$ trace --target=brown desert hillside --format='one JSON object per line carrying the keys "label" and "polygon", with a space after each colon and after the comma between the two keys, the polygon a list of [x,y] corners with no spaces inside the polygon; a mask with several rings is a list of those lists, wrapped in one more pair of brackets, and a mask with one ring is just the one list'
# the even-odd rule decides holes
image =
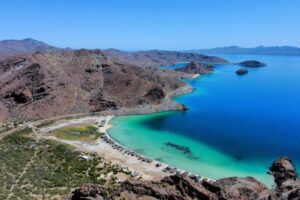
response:
{"label": "brown desert hillside", "polygon": [[127,64],[107,58],[101,51],[77,50],[79,51],[40,53],[35,53],[31,55],[13,57],[0,62],[0,118],[24,120],[42,118],[59,115],[75,113],[82,113],[104,111],[116,111],[125,112],[134,108],[141,107],[140,112],[149,112],[153,109],[161,109],[152,107],[164,103],[164,109],[182,109],[182,106],[168,100],[172,93],[186,85],[177,79],[179,72],[149,68],[144,68],[133,65]]}

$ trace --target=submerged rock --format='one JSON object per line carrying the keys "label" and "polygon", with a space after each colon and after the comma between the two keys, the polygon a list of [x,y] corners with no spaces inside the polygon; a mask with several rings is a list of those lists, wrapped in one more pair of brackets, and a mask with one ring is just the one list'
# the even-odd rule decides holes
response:
{"label": "submerged rock", "polygon": [[243,68],[236,71],[237,76],[238,75],[244,75],[248,74],[248,70]]}
{"label": "submerged rock", "polygon": [[165,145],[169,147],[170,147],[182,152],[184,154],[188,156],[188,158],[196,160],[197,159],[199,159],[199,157],[193,155],[189,147],[179,145],[169,142],[165,143]]}
{"label": "submerged rock", "polygon": [[244,61],[240,63],[239,64],[246,67],[261,67],[266,66],[266,64],[262,62],[255,60],[246,60],[248,61]]}
{"label": "submerged rock", "polygon": [[191,154],[191,150],[187,147],[179,145],[169,142],[168,142],[164,144],[167,145],[165,146],[171,147],[183,152],[185,154]]}

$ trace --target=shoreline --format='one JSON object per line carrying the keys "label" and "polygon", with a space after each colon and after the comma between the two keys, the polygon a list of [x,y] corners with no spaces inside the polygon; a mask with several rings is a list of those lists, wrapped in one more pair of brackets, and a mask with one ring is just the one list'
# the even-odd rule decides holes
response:
{"label": "shoreline", "polygon": [[[103,157],[105,161],[111,162],[111,163],[119,166],[124,169],[129,170],[134,174],[134,178],[141,178],[145,180],[159,180],[166,176],[171,174],[169,174],[161,171],[163,167],[167,167],[167,165],[163,164],[159,167],[156,167],[156,162],[147,163],[140,160],[135,157],[121,152],[112,145],[104,141],[103,136],[108,136],[107,130],[113,126],[108,122],[115,116],[94,116],[92,117],[87,117],[79,119],[72,120],[68,122],[63,122],[64,126],[54,125],[40,129],[40,132],[44,135],[43,138],[51,139],[68,144],[74,147],[81,152],[85,152],[89,153],[96,152],[99,156]],[[81,141],[75,140],[66,140],[57,138],[53,136],[49,135],[49,131],[53,130],[58,127],[58,128],[70,125],[88,123],[92,122],[93,123],[102,121],[105,120],[105,124],[101,127],[98,127],[99,132],[103,134],[96,141],[90,142]],[[110,139],[114,144],[116,144],[115,140]]]}
{"label": "shoreline", "polygon": [[[152,105],[146,105],[129,108],[124,108],[117,110],[104,111],[95,113],[85,113],[69,114],[60,116],[56,116],[46,119],[42,119],[35,121],[29,121],[22,124],[22,127],[27,125],[29,127],[38,126],[48,122],[54,121],[55,123],[38,128],[44,138],[59,141],[73,146],[81,152],[95,152],[106,160],[114,164],[118,165],[131,171],[136,175],[134,176],[146,180],[159,180],[167,176],[178,173],[182,174],[185,173],[189,176],[200,182],[204,179],[208,181],[213,181],[215,180],[185,171],[156,160],[151,159],[122,145],[109,136],[108,130],[113,126],[108,122],[116,116],[127,115],[140,115],[171,111],[181,111],[185,110],[185,106],[173,100],[173,98],[179,96],[191,93],[195,89],[190,85],[186,83],[184,85],[166,94],[166,96],[161,103]],[[87,143],[82,141],[68,140],[60,139],[50,135],[49,134],[52,130],[72,125],[81,124],[87,121],[100,121],[105,119],[105,123],[102,127],[98,127],[99,132],[104,134],[99,138],[97,139],[95,144]],[[196,74],[191,77],[193,79],[200,77]],[[57,125],[56,123],[62,121],[63,122]],[[43,131],[47,135],[43,135]]]}
{"label": "shoreline", "polygon": [[123,149],[126,152],[130,154],[136,159],[136,157],[140,157],[141,160],[147,163],[151,162],[149,163],[155,162],[156,164],[160,164],[160,166],[164,166],[165,168],[162,170],[166,170],[168,176],[169,175],[178,173],[182,174],[187,173],[191,178],[195,179],[200,182],[201,181],[205,179],[207,181],[215,181],[215,180],[208,177],[203,176],[198,174],[192,173],[187,171],[170,165],[161,161],[158,161],[154,159],[148,157],[142,154],[135,151],[129,149],[125,146],[121,144],[115,140],[111,137],[110,136],[108,130],[114,127],[110,124],[109,125],[109,121],[113,119],[116,116],[114,116],[109,120],[107,122],[107,127],[108,127],[105,131],[105,135],[103,135],[113,142],[111,145],[116,145]]}
{"label": "shoreline", "polygon": [[[152,159],[144,155],[129,149],[126,146],[122,145],[112,138],[110,136],[108,130],[114,127],[109,123],[115,116],[109,115],[111,116],[89,116],[81,118],[75,119],[62,120],[62,122],[38,129],[42,134],[44,138],[50,139],[65,143],[75,147],[78,150],[83,153],[93,153],[95,152],[105,160],[124,169],[132,172],[132,177],[136,179],[150,180],[160,180],[165,177],[178,173],[182,174],[186,174],[195,180],[195,181],[200,182],[203,180],[210,181],[214,181],[216,180],[206,177],[192,173],[186,171],[167,164],[163,162]],[[80,141],[76,140],[68,140],[60,139],[48,134],[53,130],[67,126],[83,124],[99,122],[97,123],[99,124],[105,120],[105,123],[98,127],[99,132],[103,134],[95,141],[93,142]]]}

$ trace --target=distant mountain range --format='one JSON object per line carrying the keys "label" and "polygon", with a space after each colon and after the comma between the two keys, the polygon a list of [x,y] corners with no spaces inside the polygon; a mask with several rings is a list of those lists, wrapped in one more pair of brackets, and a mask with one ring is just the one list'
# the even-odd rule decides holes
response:
{"label": "distant mountain range", "polygon": [[197,53],[212,54],[247,54],[266,55],[288,55],[299,56],[300,54],[300,48],[296,47],[288,46],[278,46],[268,47],[260,46],[253,48],[245,48],[237,46],[231,46],[227,47],[221,47],[209,49],[200,49],[184,51],[187,52]]}
{"label": "distant mountain range", "polygon": [[0,41],[0,59],[5,58],[12,56],[14,56],[28,54],[36,52],[49,52],[60,51],[71,50],[67,48],[65,49],[52,46],[45,43],[44,42],[29,38],[21,40],[4,40]]}
{"label": "distant mountain range", "polygon": [[[228,61],[219,57],[203,55],[196,53],[186,53],[175,51],[152,50],[148,51],[140,51],[132,52],[122,51],[115,49],[107,49],[105,50],[101,50],[106,56],[120,61],[129,64],[146,67],[158,67],[164,65],[169,65],[174,64],[178,62],[191,62],[191,61],[207,63],[227,63]],[[65,48],[60,48],[49,45],[44,42],[29,38],[28,39],[18,40],[4,40],[0,41],[0,59],[4,59],[13,56],[18,56],[31,54],[37,52],[47,53],[48,52],[68,51],[72,51],[75,49]]]}
{"label": "distant mountain range", "polygon": [[214,56],[209,56],[201,54],[195,53],[186,53],[175,51],[154,50],[142,51],[130,52],[122,51],[115,49],[109,49],[105,50],[102,50],[105,55],[111,58],[127,63],[140,66],[147,67],[156,67],[177,64],[175,63],[182,62],[190,62],[194,61],[195,62],[200,63],[219,64],[228,63],[228,61],[222,58]]}

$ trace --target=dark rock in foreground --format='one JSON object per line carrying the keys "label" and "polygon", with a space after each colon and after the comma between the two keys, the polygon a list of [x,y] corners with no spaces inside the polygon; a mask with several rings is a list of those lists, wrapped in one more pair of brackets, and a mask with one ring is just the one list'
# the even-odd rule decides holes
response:
{"label": "dark rock in foreground", "polygon": [[150,182],[138,180],[131,180],[120,183],[114,188],[102,185],[87,185],[75,190],[66,198],[70,200],[81,199],[88,200],[95,199],[131,199],[135,200],[140,199],[158,199],[187,200],[191,199],[212,200],[295,200],[300,199],[300,183],[293,166],[290,160],[286,158],[282,158],[274,162],[270,170],[274,177],[275,178],[276,188],[271,190],[269,189],[263,184],[251,177],[247,177],[243,178],[233,177],[221,179],[214,182],[209,182],[205,180],[198,182],[186,173],[173,175],[165,178],[157,182]]}
{"label": "dark rock in foreground", "polygon": [[199,75],[207,74],[213,72],[213,65],[201,63],[190,62],[189,64],[184,67],[175,69],[177,71],[179,71],[184,72],[190,74],[201,74]]}
{"label": "dark rock in foreground", "polygon": [[299,178],[293,165],[290,159],[283,157],[273,163],[273,164],[270,168],[270,172],[274,177],[276,185],[275,191],[276,193],[276,198],[279,199],[289,199],[287,200],[294,199],[300,199],[300,183]]}
{"label": "dark rock in foreground", "polygon": [[246,67],[262,67],[266,66],[266,64],[262,62],[254,60],[246,60],[248,61],[244,61],[240,63],[239,64]]}
{"label": "dark rock in foreground", "polygon": [[273,163],[274,164],[270,167],[270,171],[272,175],[273,174],[275,179],[275,183],[278,185],[281,185],[286,181],[290,179],[291,180],[296,180],[297,176],[296,172],[293,165],[292,164],[291,160],[285,157],[283,157]]}
{"label": "dark rock in foreground", "polygon": [[71,200],[84,199],[84,200],[91,199],[122,199],[122,198],[134,200],[143,199],[169,199],[180,200],[191,199],[212,200],[216,200],[218,199],[217,195],[211,192],[203,186],[195,182],[187,176],[178,174],[170,177],[166,177],[159,182],[150,182],[133,180],[124,182],[120,184],[114,189],[110,187],[98,185],[87,185],[73,191],[71,195],[67,198]]}
{"label": "dark rock in foreground", "polygon": [[246,69],[242,69],[244,68],[237,70],[236,73],[238,75],[244,75],[248,74],[248,70]]}
{"label": "dark rock in foreground", "polygon": [[238,200],[236,199],[243,200],[256,200],[271,199],[272,195],[272,193],[266,186],[255,179],[251,177],[240,178],[236,177],[231,177],[233,178],[226,178],[218,180],[213,184],[216,188],[220,188],[219,189],[217,193],[219,198],[218,199],[228,199]]}

